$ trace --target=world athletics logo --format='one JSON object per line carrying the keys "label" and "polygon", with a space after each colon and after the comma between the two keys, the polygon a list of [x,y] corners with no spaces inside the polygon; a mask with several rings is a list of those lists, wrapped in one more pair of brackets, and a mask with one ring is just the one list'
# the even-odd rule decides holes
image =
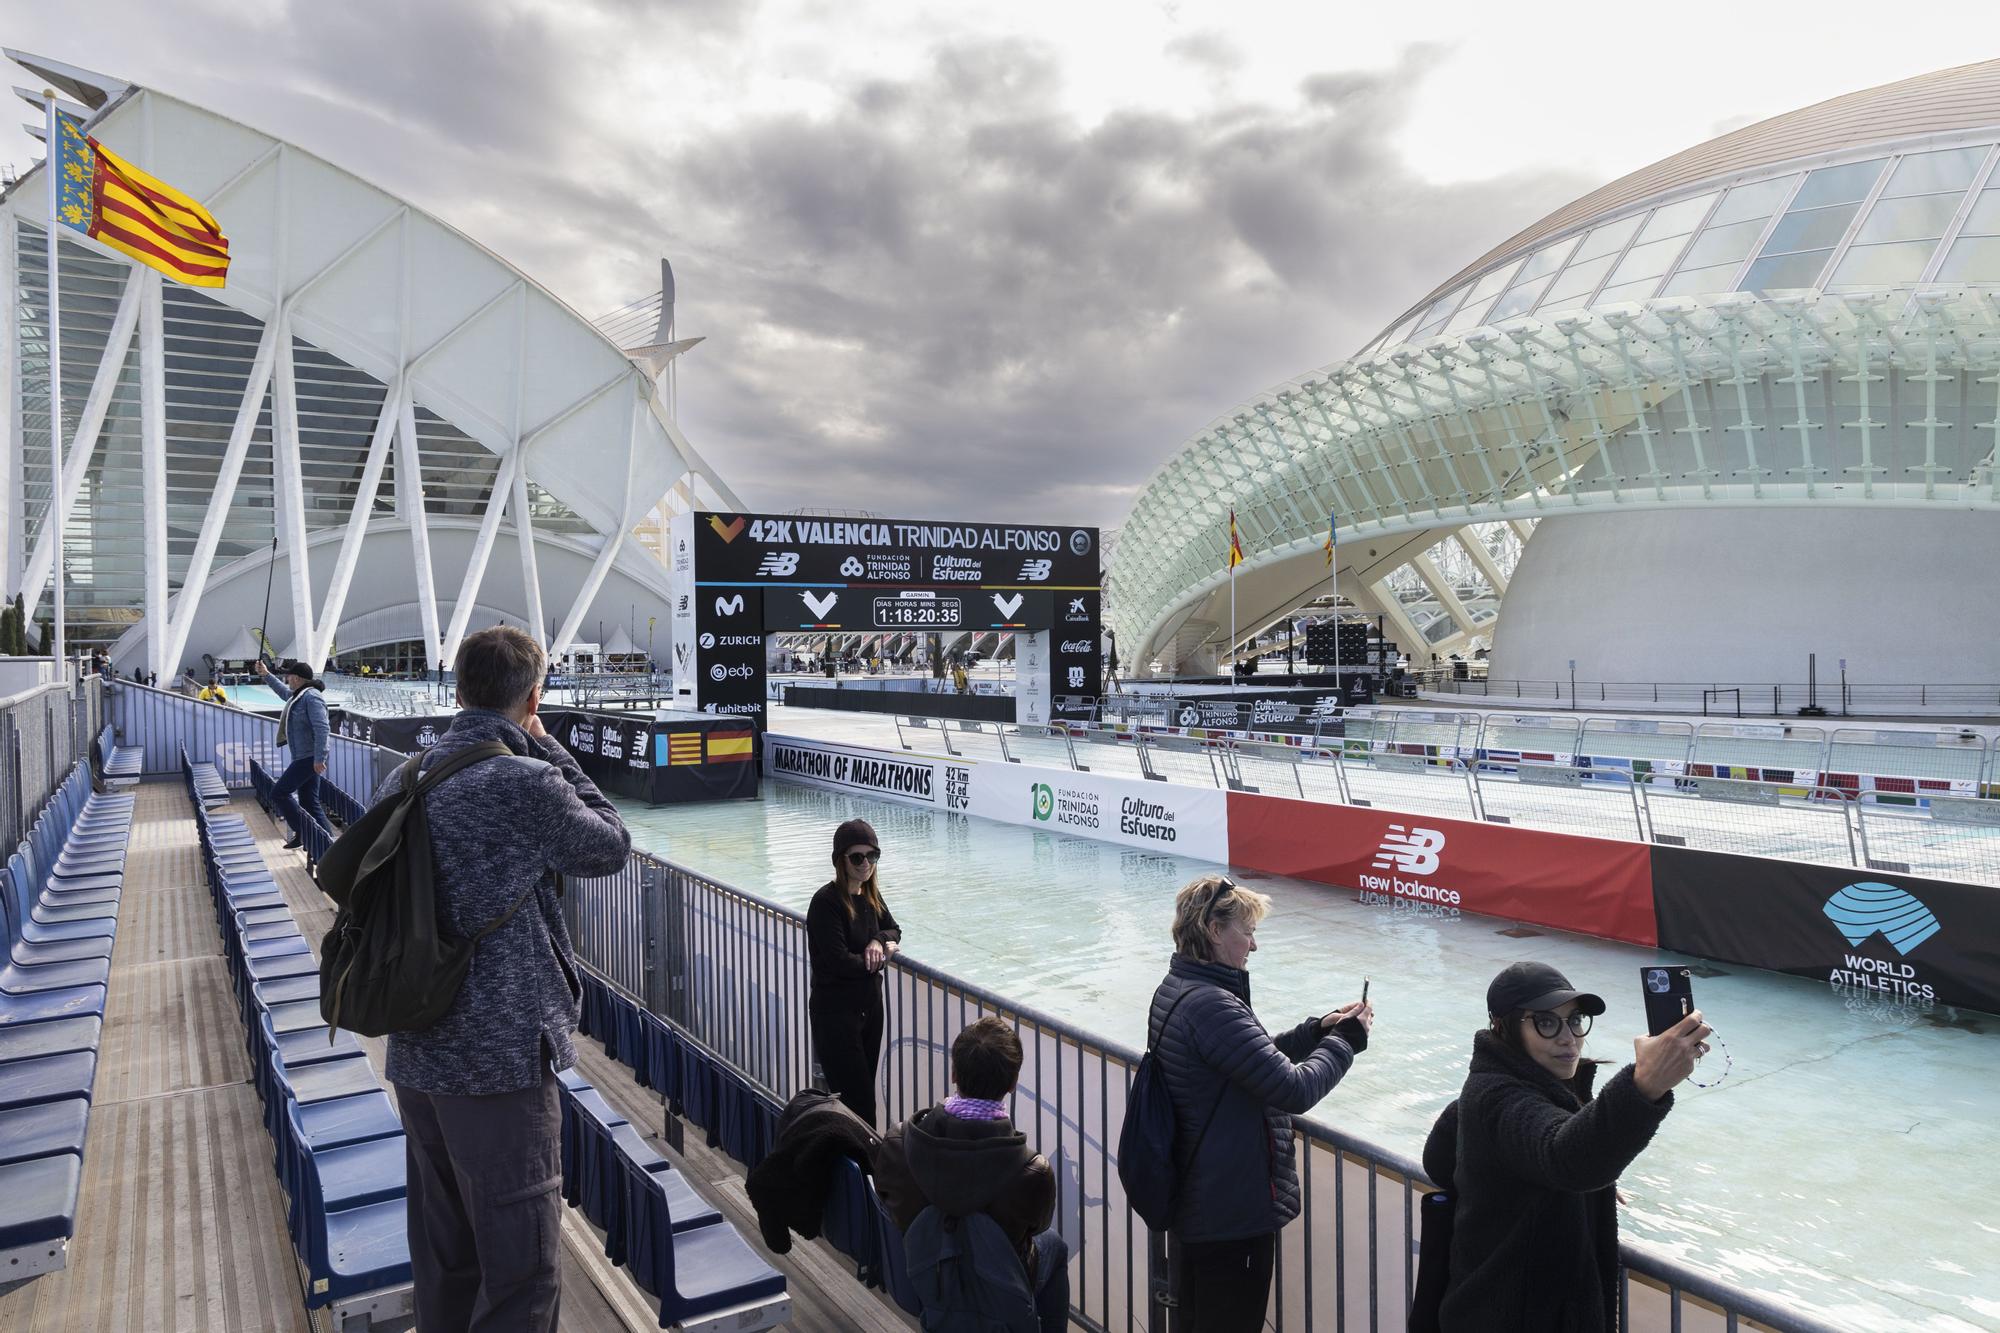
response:
{"label": "world athletics logo", "polygon": [[1941,924],[1924,903],[1904,889],[1880,882],[1862,882],[1844,886],[1828,899],[1822,911],[1852,946],[1858,946],[1877,932],[1904,957],[1941,930]]}

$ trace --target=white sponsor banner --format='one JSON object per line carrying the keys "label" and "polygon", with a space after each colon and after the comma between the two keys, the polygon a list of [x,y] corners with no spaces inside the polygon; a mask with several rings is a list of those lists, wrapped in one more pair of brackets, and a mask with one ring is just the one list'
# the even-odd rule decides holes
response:
{"label": "white sponsor banner", "polygon": [[957,760],[767,735],[764,750],[765,775],[982,817],[1006,823],[1220,863],[1228,860],[1227,794],[1219,789],[1180,786],[1037,766]]}

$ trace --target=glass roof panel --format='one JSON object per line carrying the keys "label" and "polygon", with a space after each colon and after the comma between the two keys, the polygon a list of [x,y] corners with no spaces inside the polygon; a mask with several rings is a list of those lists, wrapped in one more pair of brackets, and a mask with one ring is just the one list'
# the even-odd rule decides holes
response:
{"label": "glass roof panel", "polygon": [[1937,275],[1938,281],[2000,282],[2000,237],[1961,238],[1953,243]]}
{"label": "glass roof panel", "polygon": [[1764,248],[1762,254],[1771,255],[1825,248],[1837,244],[1846,231],[1858,208],[1858,204],[1847,203],[1829,207],[1790,211],[1778,222]]}
{"label": "glass roof panel", "polygon": [[1683,235],[1632,246],[1627,252],[1608,280],[1616,285],[1647,277],[1658,277],[1667,271],[1685,243]]}
{"label": "glass roof panel", "polygon": [[1920,277],[1935,248],[1935,238],[1923,240],[1885,244],[1851,246],[1829,279],[1829,289],[1851,285],[1872,286],[1914,283]]}
{"label": "glass roof panel", "polygon": [[1571,263],[1554,282],[1540,306],[1544,309],[1581,303],[1597,287],[1611,267],[1615,256],[1607,254],[1595,259]]}
{"label": "glass roof panel", "polygon": [[1953,149],[1907,155],[1901,159],[1884,190],[1884,197],[1896,197],[1942,191],[1962,192],[1969,184],[1988,151],[1987,145]]}
{"label": "glass roof panel", "polygon": [[1642,220],[1642,216],[1635,216],[1594,228],[1585,238],[1571,263],[1578,263],[1621,250],[1636,232]]}
{"label": "glass roof panel", "polygon": [[1739,262],[1750,253],[1765,225],[1764,218],[1726,225],[1707,227],[1694,242],[1682,263],[1684,267],[1705,267],[1718,264]]}
{"label": "glass roof panel", "polygon": [[1864,199],[1880,174],[1884,159],[1817,169],[1810,173],[1791,206],[1793,211],[1843,203],[1854,203]]}
{"label": "glass roof panel", "polygon": [[1980,192],[1962,228],[1962,235],[1991,235],[2000,234],[2000,188],[1989,188]]}
{"label": "glass roof panel", "polygon": [[1517,277],[1517,281],[1524,282],[1551,274],[1558,269],[1575,243],[1575,237],[1569,237],[1541,249],[1527,259]]}
{"label": "glass roof panel", "polygon": [[1522,265],[1519,260],[1490,271],[1475,284],[1467,299],[1468,305],[1488,299],[1499,293]]}
{"label": "glass roof panel", "polygon": [[1683,236],[1694,230],[1706,215],[1716,198],[1714,192],[1657,209],[1647,221],[1638,238],[1640,244],[1668,237]]}
{"label": "glass roof panel", "polygon": [[1752,219],[1767,219],[1784,201],[1787,193],[1798,178],[1795,174],[1736,187],[1730,190],[1708,223],[1711,228]]}
{"label": "glass roof panel", "polygon": [[1493,323],[1523,314],[1532,309],[1542,294],[1552,282],[1552,277],[1544,276],[1525,283],[1518,283],[1507,293],[1497,301],[1487,317],[1488,321]]}
{"label": "glass roof panel", "polygon": [[1656,275],[1604,289],[1593,304],[1602,305],[1617,301],[1638,301],[1647,299],[1653,295],[1653,290],[1659,285],[1659,277]]}
{"label": "glass roof panel", "polygon": [[1800,253],[1764,256],[1753,263],[1738,290],[1756,292],[1805,288],[1811,288],[1832,249],[1821,249]]}
{"label": "glass roof panel", "polygon": [[1856,234],[1856,244],[1927,239],[1934,240],[1941,236],[1963,198],[1961,194],[1932,194],[1879,200]]}
{"label": "glass roof panel", "polygon": [[1690,295],[1723,292],[1731,289],[1731,282],[1741,261],[1731,261],[1717,265],[1697,268],[1682,266],[1665,285],[1659,295],[1666,296]]}

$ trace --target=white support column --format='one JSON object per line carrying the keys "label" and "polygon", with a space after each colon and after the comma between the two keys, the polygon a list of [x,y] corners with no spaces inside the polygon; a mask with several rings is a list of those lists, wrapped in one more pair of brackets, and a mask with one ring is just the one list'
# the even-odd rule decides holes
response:
{"label": "white support column", "polygon": [[215,552],[235,497],[247,452],[269,388],[277,339],[277,326],[267,323],[257,348],[196,545],[174,608],[165,656],[170,667],[179,668],[213,563]]}
{"label": "white support column", "polygon": [[[121,375],[138,321],[140,282],[129,272],[97,372],[63,460],[61,508],[65,518],[72,512],[91,461],[112,394]],[[27,614],[32,617],[41,594],[47,586],[53,567],[54,524],[45,521],[29,560],[20,589]]]}
{"label": "white support column", "polygon": [[492,551],[495,539],[511,490],[519,453],[518,448],[502,459],[491,490],[445,637],[444,659],[448,662],[455,661],[456,653],[467,629]]}
{"label": "white support column", "polygon": [[167,492],[164,389],[165,385],[162,277],[156,270],[142,269],[133,276],[140,285],[142,305],[139,332],[144,578],[144,615],[147,626],[148,669],[162,679],[172,679],[175,673],[164,652],[169,638]]}
{"label": "white support column", "polygon": [[527,467],[524,461],[514,470],[512,490],[512,509],[518,542],[526,604],[525,609],[532,637],[547,650],[549,643],[538,573],[538,563],[529,503]]}
{"label": "white support column", "polygon": [[633,471],[639,447],[641,399],[635,394],[629,419],[628,446],[624,484],[619,492],[621,508],[600,552],[549,650],[551,657],[562,654],[574,639],[589,607],[601,588],[631,525]]}
{"label": "white support column", "polygon": [[361,548],[373,511],[382,475],[397,429],[407,388],[400,377],[387,386],[362,474],[350,511],[325,600],[317,619],[308,661],[316,664],[324,661],[331,652]]}
{"label": "white support column", "polygon": [[296,397],[293,346],[288,313],[280,312],[276,318],[278,339],[275,357],[272,400],[274,497],[281,548],[287,560],[292,601],[291,641],[301,653],[309,647],[314,627]]}
{"label": "white support column", "polygon": [[15,588],[20,566],[23,510],[21,498],[21,464],[26,444],[21,433],[19,336],[18,229],[12,211],[0,211],[0,289],[8,297],[0,311],[0,385],[4,387],[4,398],[0,398],[0,589]]}
{"label": "white support column", "polygon": [[441,651],[439,616],[430,550],[422,471],[411,395],[406,391],[399,404],[399,426],[396,445],[397,495],[399,510],[410,526],[413,561],[427,664],[434,667]]}

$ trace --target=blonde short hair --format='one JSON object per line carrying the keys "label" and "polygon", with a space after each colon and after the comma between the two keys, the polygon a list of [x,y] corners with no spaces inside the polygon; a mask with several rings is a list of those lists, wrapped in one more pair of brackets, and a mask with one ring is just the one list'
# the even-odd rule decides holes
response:
{"label": "blonde short hair", "polygon": [[1272,900],[1266,895],[1240,887],[1224,876],[1209,875],[1195,879],[1180,890],[1177,896],[1172,932],[1176,952],[1195,961],[1213,961],[1213,950],[1208,931],[1209,924],[1239,922],[1253,929],[1269,911]]}

